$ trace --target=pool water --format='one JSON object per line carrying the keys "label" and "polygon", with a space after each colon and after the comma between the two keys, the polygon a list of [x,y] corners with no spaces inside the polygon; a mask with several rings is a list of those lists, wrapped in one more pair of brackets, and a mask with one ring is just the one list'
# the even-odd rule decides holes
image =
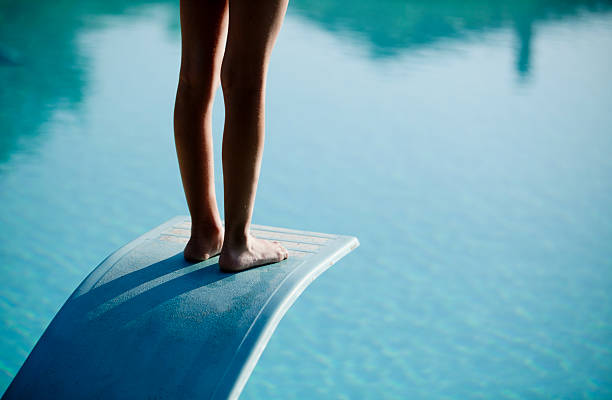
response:
{"label": "pool water", "polygon": [[[279,325],[243,393],[243,399],[286,398],[542,398],[603,399],[612,398],[612,20],[612,1],[577,1],[384,1],[294,0],[272,56],[268,83],[266,147],[254,218],[255,223],[358,236],[362,246],[317,280],[301,297]],[[173,146],[172,112],[179,62],[178,6],[175,1],[85,1],[0,3],[0,392],[5,389],[52,318],[78,283],[110,252],[174,215],[187,213]],[[223,107],[218,95],[213,120],[217,162],[220,158]],[[218,198],[222,198],[220,161],[216,177]]]}

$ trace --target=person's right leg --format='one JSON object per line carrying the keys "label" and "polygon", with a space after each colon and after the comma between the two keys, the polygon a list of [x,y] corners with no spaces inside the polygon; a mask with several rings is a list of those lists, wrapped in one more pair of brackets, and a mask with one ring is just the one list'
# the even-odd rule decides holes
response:
{"label": "person's right leg", "polygon": [[288,257],[287,250],[277,243],[254,238],[249,232],[260,169],[264,140],[264,108],[266,76],[270,54],[283,20],[287,6],[288,0],[229,0],[229,22],[228,37],[221,72],[221,80],[225,103],[226,112],[222,154],[223,158],[225,214],[225,236],[219,262],[221,269],[228,271],[238,271],[257,266],[280,261]]}
{"label": "person's right leg", "polygon": [[182,47],[181,64],[174,116],[175,142],[184,189],[192,220],[191,237],[184,251],[185,259],[199,261],[212,257],[220,252],[223,239],[223,230],[215,198],[212,140],[212,108],[215,91],[219,86],[221,64],[223,56],[227,27],[228,13],[227,0],[180,0],[180,11]]}

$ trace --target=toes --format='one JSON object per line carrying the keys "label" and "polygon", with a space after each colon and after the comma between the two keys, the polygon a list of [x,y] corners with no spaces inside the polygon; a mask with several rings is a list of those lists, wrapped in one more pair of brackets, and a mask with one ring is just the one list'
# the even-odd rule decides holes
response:
{"label": "toes", "polygon": [[280,248],[280,253],[282,257],[282,259],[283,259],[287,258],[288,254],[288,251],[283,247]]}
{"label": "toes", "polygon": [[283,247],[280,243],[276,242],[278,246],[279,256],[280,256],[280,260],[283,260],[288,258],[288,253],[287,249]]}

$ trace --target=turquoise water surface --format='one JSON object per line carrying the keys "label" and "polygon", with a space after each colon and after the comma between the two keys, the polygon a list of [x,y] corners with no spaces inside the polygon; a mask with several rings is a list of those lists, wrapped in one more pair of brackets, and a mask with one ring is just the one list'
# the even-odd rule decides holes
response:
{"label": "turquoise water surface", "polygon": [[[254,219],[255,223],[358,236],[362,246],[317,280],[290,310],[277,329],[243,393],[243,398],[407,398],[424,399],[527,398],[608,399],[612,397],[612,34],[612,1],[384,1],[294,0],[291,5],[271,63],[268,86],[266,148]],[[187,213],[173,146],[172,112],[179,62],[178,1],[135,1],[0,2],[0,393],[6,388],[49,322],[78,283],[110,252],[174,215]],[[220,96],[215,103],[214,127],[217,161],[220,157],[223,108]],[[222,199],[220,162],[216,187]]]}

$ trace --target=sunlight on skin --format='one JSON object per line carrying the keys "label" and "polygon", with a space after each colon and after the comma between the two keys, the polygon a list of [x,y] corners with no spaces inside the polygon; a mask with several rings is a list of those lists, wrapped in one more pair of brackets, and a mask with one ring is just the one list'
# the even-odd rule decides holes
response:
{"label": "sunlight on skin", "polygon": [[[288,257],[287,250],[278,243],[256,238],[249,233],[261,163],[264,141],[265,84],[270,55],[287,8],[287,0],[271,0],[255,3],[241,0],[202,2],[183,0],[181,4],[182,50],[181,68],[175,112],[175,134],[177,151],[186,195],[193,221],[192,236],[185,250],[185,258],[192,260],[203,260],[220,253],[219,265],[223,270],[235,272],[254,267],[280,261]],[[223,160],[226,225],[223,233],[215,197],[212,140],[212,108],[215,91],[221,76],[226,112],[223,146]]]}

